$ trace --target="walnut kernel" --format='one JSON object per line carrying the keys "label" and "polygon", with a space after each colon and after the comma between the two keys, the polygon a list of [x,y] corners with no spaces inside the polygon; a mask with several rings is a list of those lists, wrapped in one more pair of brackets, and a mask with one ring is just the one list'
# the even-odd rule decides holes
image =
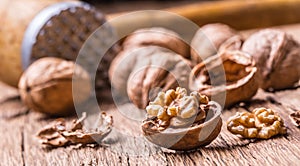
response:
{"label": "walnut kernel", "polygon": [[241,113],[239,112],[228,120],[227,124],[227,128],[231,133],[240,135],[244,138],[253,138],[268,139],[276,135],[281,134],[286,134],[286,128],[283,121],[280,116],[276,114],[273,110],[264,108],[257,108],[252,111],[252,113],[246,112]]}
{"label": "walnut kernel", "polygon": [[[228,107],[242,101],[246,101],[252,98],[256,93],[258,88],[257,77],[255,63],[251,56],[243,52],[239,51],[223,51],[216,55],[208,58],[202,62],[195,66],[190,74],[190,78],[189,82],[191,90],[201,92],[199,93],[204,94],[221,104],[224,103],[224,107]],[[225,103],[223,102],[225,97]]]}
{"label": "walnut kernel", "polygon": [[[193,92],[188,95],[186,89],[178,87],[175,91],[171,89],[166,92],[160,92],[153,102],[150,102],[146,109],[148,117],[143,123],[142,126],[143,133],[149,141],[161,146],[172,149],[183,150],[192,149],[209,144],[212,141],[216,138],[220,131],[222,123],[220,116],[221,107],[216,103],[208,100],[208,97],[197,92]],[[203,131],[204,135],[201,131]]]}

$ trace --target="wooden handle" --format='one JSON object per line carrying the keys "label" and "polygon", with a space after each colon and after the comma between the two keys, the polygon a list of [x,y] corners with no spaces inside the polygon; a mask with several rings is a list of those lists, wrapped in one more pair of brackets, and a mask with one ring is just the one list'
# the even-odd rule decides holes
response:
{"label": "wooden handle", "polygon": [[[168,11],[178,14],[187,18],[195,23],[200,26],[208,23],[221,22],[229,25],[239,30],[266,27],[285,24],[298,23],[300,22],[300,0],[227,0],[229,1],[208,2],[204,2],[173,8],[165,9]],[[107,17],[113,18],[121,14],[114,14]]]}

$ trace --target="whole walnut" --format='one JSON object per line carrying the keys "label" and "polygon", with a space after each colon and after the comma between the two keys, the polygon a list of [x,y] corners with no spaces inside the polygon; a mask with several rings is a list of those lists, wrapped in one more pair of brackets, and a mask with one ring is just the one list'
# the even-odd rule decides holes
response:
{"label": "whole walnut", "polygon": [[249,53],[255,60],[257,64],[258,70],[261,76],[259,80],[260,80],[260,87],[266,90],[278,90],[293,87],[295,83],[299,82],[300,72],[300,51],[299,44],[289,35],[282,31],[274,29],[264,29],[253,34],[245,41],[242,47],[242,51]]}
{"label": "whole walnut", "polygon": [[79,104],[85,101],[89,97],[91,89],[90,78],[88,73],[81,67],[75,64],[74,62],[52,57],[45,57],[47,58],[42,58],[32,63],[22,75],[18,85],[20,94],[22,100],[27,106],[35,111],[41,112],[52,115],[60,116],[64,116],[69,115],[74,113],[74,102],[79,103]]}
{"label": "whole walnut", "polygon": [[169,89],[176,88],[177,86],[188,87],[188,78],[190,70],[190,63],[181,56],[173,52],[168,49],[157,46],[146,46],[133,49],[123,50],[113,62],[110,68],[110,77],[112,85],[113,91],[115,93],[120,97],[128,97],[139,108],[144,109],[147,105],[151,97],[152,96],[156,96],[159,90],[165,91]]}
{"label": "whole walnut", "polygon": [[190,58],[190,53],[189,51],[190,49],[189,45],[184,42],[176,32],[160,27],[152,27],[154,28],[150,28],[140,29],[133,32],[133,33],[126,37],[125,41],[123,43],[123,49],[126,50],[133,48],[144,46],[154,45],[166,48],[186,58]]}
{"label": "whole walnut", "polygon": [[251,56],[243,52],[239,51],[223,51],[216,55],[208,58],[194,67],[191,72],[189,81],[191,90],[197,91],[202,94],[209,96],[213,100],[218,102],[226,107],[228,107],[242,101],[246,101],[252,98],[256,93],[258,89],[257,76],[257,69],[255,66],[255,62]]}
{"label": "whole walnut", "polygon": [[193,63],[197,64],[201,62],[203,60],[207,58],[216,54],[218,50],[222,43],[226,41],[228,39],[236,35],[237,33],[236,31],[227,25],[219,23],[216,23],[212,24],[208,24],[201,27],[196,33],[193,38],[191,42],[191,58]]}

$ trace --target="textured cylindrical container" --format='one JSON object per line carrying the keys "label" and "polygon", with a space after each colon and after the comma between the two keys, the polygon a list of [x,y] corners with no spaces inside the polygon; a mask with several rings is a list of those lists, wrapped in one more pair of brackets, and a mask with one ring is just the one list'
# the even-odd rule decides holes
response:
{"label": "textured cylindrical container", "polygon": [[[0,80],[12,86],[16,86],[23,71],[34,61],[39,58],[46,57],[59,57],[68,60],[75,60],[82,46],[88,37],[99,27],[106,22],[105,16],[101,12],[97,11],[94,7],[86,3],[78,1],[46,0],[41,1],[35,0],[28,0],[24,1],[20,0],[1,0],[0,5],[0,21],[3,25],[0,29]],[[107,73],[110,62],[113,57],[115,49],[114,47],[107,52],[111,55],[103,56],[101,63],[98,68],[96,82],[96,86],[105,87],[109,86]],[[87,57],[89,61],[93,61],[94,56]],[[111,27],[107,26],[108,31],[112,31]],[[90,47],[96,49],[101,46]],[[99,77],[101,81],[97,81]]]}

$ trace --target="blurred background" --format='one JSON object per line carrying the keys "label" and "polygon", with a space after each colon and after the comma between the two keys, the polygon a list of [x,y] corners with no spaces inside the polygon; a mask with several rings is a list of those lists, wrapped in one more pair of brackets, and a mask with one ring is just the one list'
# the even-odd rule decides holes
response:
{"label": "blurred background", "polygon": [[84,0],[84,1],[91,3],[104,12],[108,14],[113,13],[120,12],[124,12],[136,10],[154,9],[156,10],[163,9],[171,7],[179,7],[185,5],[196,4],[194,3],[204,2],[202,3],[213,1],[218,1],[216,0],[144,0],[146,1],[140,0]]}

